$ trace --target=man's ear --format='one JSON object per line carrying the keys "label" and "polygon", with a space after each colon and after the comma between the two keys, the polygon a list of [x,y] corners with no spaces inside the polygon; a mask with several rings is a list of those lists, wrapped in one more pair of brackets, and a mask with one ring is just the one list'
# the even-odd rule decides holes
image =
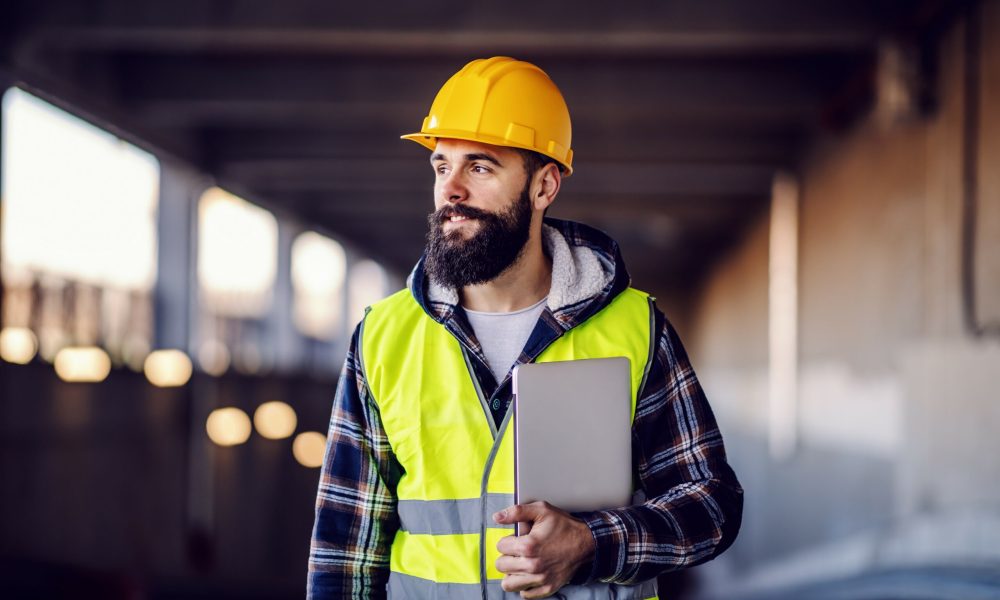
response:
{"label": "man's ear", "polygon": [[532,193],[531,202],[534,210],[544,211],[555,199],[559,191],[561,184],[561,173],[557,164],[553,163],[549,163],[535,173],[531,187]]}

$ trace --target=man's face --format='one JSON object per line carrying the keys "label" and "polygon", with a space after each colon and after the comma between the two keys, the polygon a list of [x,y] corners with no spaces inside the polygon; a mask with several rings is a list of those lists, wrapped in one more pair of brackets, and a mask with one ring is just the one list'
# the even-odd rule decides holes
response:
{"label": "man's face", "polygon": [[507,148],[466,141],[441,139],[431,157],[431,164],[435,173],[435,211],[429,215],[429,228],[425,267],[431,278],[443,286],[456,288],[488,282],[500,275],[518,259],[530,235],[532,208],[529,190],[530,180],[526,175],[522,157],[516,152]]}

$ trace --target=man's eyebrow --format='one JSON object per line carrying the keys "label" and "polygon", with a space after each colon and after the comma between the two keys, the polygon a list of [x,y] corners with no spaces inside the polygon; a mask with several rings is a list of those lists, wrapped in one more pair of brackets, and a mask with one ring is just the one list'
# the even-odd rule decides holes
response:
{"label": "man's eyebrow", "polygon": [[[477,160],[484,160],[494,164],[499,167],[503,167],[502,163],[492,155],[484,153],[472,153],[464,155],[464,159],[469,162]],[[430,162],[434,163],[438,161],[447,161],[446,157],[440,153],[433,153],[430,158]]]}
{"label": "man's eyebrow", "polygon": [[465,158],[467,161],[484,160],[492,163],[499,167],[503,166],[496,158],[491,155],[483,153],[472,153],[470,154],[466,154]]}

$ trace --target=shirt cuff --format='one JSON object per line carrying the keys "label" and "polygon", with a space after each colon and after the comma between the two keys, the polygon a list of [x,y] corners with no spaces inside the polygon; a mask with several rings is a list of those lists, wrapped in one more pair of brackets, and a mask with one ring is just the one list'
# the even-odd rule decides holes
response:
{"label": "shirt cuff", "polygon": [[606,581],[614,578],[621,568],[621,556],[623,529],[620,519],[611,511],[571,512],[574,517],[582,520],[588,526],[595,543],[595,550],[592,563],[581,566],[574,575],[571,583],[575,585],[583,585],[597,581]]}

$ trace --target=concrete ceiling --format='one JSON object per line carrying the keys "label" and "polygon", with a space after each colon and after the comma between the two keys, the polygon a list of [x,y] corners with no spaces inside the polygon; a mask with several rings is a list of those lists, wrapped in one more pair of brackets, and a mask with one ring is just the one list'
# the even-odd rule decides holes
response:
{"label": "concrete ceiling", "polygon": [[402,273],[408,270],[422,249],[432,179],[424,150],[397,137],[418,128],[440,84],[472,57],[506,54],[539,63],[562,89],[573,115],[576,174],[568,180],[551,215],[587,221],[619,238],[636,282],[649,288],[689,287],[767,202],[774,171],[794,167],[815,137],[845,124],[871,101],[874,59],[879,41],[922,36],[954,2],[746,0],[582,4],[515,0],[498,3],[444,1],[347,3],[174,0],[170,2],[18,0],[4,4],[0,21],[0,63],[8,78],[63,102],[130,139],[208,171],[224,187],[350,241]]}

